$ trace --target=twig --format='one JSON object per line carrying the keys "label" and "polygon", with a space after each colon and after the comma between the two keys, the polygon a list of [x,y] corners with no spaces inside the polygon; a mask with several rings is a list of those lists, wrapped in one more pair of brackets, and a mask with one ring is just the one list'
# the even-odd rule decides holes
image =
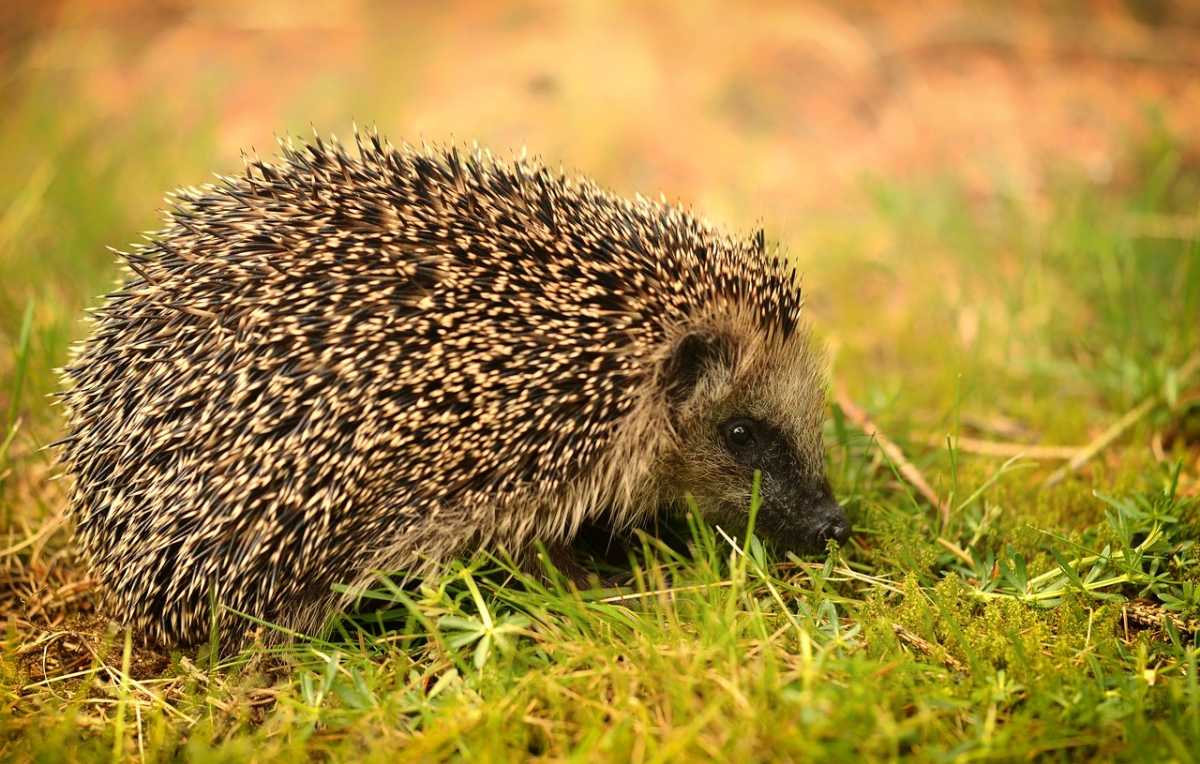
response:
{"label": "twig", "polygon": [[946,650],[935,646],[899,624],[893,623],[893,632],[904,642],[915,648],[919,651],[931,657],[938,658],[949,668],[960,673],[966,671],[966,666]]}
{"label": "twig", "polygon": [[[960,451],[979,455],[1003,457],[1021,456],[1033,460],[1066,460],[1074,458],[1083,451],[1083,447],[1073,446],[1033,445],[1018,443],[993,441],[961,436],[953,438],[953,447]],[[945,437],[929,436],[926,441],[933,446],[945,446]]]}
{"label": "twig", "polygon": [[[1077,470],[1110,445],[1130,427],[1150,412],[1160,401],[1161,393],[1156,393],[1149,396],[1133,409],[1128,412],[1093,440],[1065,465],[1050,475],[1045,482],[1045,486],[1053,486]],[[1200,351],[1195,351],[1178,370],[1178,379],[1180,383],[1186,382],[1200,367]]]}
{"label": "twig", "polygon": [[849,396],[844,389],[839,386],[835,388],[835,400],[850,421],[860,428],[866,435],[876,440],[884,454],[895,464],[900,474],[925,498],[937,509],[943,526],[948,523],[950,514],[949,505],[942,501],[929,485],[922,474],[903,454],[900,448],[882,433],[878,427],[870,418]]}
{"label": "twig", "polygon": [[963,413],[961,419],[962,424],[976,430],[1013,441],[1019,440],[1033,434],[1029,427],[1020,421],[994,413],[987,415],[975,415],[968,413]]}
{"label": "twig", "polygon": [[1179,631],[1190,634],[1194,634],[1200,631],[1200,621],[1194,620],[1188,621],[1176,614],[1149,600],[1142,599],[1129,601],[1122,606],[1123,619],[1144,627],[1153,628],[1165,628],[1167,621]]}

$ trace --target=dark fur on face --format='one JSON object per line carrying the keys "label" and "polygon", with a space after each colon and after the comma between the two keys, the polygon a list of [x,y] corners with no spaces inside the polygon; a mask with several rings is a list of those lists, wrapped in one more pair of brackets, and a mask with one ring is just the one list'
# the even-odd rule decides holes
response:
{"label": "dark fur on face", "polygon": [[737,316],[698,330],[689,330],[679,341],[666,364],[665,387],[671,408],[677,446],[665,464],[675,492],[694,496],[705,518],[732,531],[746,526],[755,470],[761,472],[760,504],[757,531],[780,549],[799,553],[820,551],[831,538],[843,544],[850,535],[850,525],[825,476],[821,434],[824,411],[823,361],[802,332],[782,341],[738,330]]}

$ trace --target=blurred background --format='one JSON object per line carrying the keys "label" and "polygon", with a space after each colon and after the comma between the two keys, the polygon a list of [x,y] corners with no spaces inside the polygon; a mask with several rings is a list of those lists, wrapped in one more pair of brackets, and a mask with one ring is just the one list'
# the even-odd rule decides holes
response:
{"label": "blurred background", "polygon": [[[29,100],[56,117],[44,133],[16,137],[26,150],[3,170],[7,180],[28,178],[57,152],[91,150],[127,172],[153,172],[159,160],[196,164],[172,169],[163,186],[199,182],[208,170],[234,171],[242,148],[271,152],[275,134],[350,131],[352,121],[377,125],[396,140],[480,141],[501,153],[522,148],[598,177],[617,188],[681,197],[717,217],[784,229],[826,209],[852,207],[863,176],[915,179],[951,173],[973,194],[1039,195],[1054,168],[1071,164],[1096,183],[1117,183],[1130,136],[1147,128],[1149,108],[1186,145],[1194,145],[1200,122],[1200,5],[1180,0],[928,3],[855,2],[663,3],[553,2],[399,3],[374,2],[168,2],[7,0],[0,19],[6,123],[12,123],[14,101]],[[129,205],[153,204],[158,191],[136,187],[153,198],[125,198]],[[100,182],[93,193],[110,197],[129,193]],[[160,144],[169,142],[187,156],[160,157]]]}

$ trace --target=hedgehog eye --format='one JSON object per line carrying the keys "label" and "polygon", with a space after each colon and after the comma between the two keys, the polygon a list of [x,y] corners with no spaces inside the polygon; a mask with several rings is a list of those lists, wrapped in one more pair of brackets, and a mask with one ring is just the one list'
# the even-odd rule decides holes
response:
{"label": "hedgehog eye", "polygon": [[757,439],[754,430],[753,423],[746,419],[740,418],[728,421],[724,427],[724,436],[727,444],[732,450],[743,451],[755,445]]}

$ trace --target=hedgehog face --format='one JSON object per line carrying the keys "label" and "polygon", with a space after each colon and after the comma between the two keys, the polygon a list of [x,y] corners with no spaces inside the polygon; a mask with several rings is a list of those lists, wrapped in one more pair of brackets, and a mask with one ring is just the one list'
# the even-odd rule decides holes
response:
{"label": "hedgehog face", "polygon": [[851,528],[842,508],[834,498],[825,475],[821,432],[824,414],[824,383],[820,359],[803,335],[783,340],[764,340],[752,347],[739,347],[729,338],[753,336],[745,332],[723,333],[719,330],[688,333],[676,347],[666,366],[667,390],[677,439],[668,466],[673,490],[694,496],[707,520],[734,532],[747,524],[755,470],[761,473],[760,503],[755,530],[779,548],[802,553],[820,551],[830,538],[845,543]]}

